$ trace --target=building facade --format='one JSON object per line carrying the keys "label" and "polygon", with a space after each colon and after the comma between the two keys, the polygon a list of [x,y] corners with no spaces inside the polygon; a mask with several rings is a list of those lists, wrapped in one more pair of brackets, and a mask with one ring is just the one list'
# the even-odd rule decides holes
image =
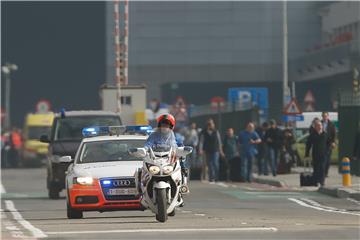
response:
{"label": "building facade", "polygon": [[[129,84],[146,84],[148,91],[148,99],[159,98],[167,102],[173,101],[177,94],[186,96],[187,92],[192,92],[190,101],[195,104],[206,104],[217,90],[223,95],[226,91],[226,87],[260,85],[273,86],[274,90],[270,90],[270,96],[275,95],[271,100],[281,105],[281,94],[277,94],[283,77],[282,71],[283,47],[283,2],[151,2],[130,1],[129,6]],[[307,90],[307,85],[313,81],[318,82],[318,75],[302,75],[305,69],[310,69],[319,65],[317,59],[328,59],[328,55],[335,56],[333,61],[337,61],[340,55],[349,55],[348,48],[354,48],[340,44],[327,50],[319,49],[318,43],[325,43],[343,33],[349,24],[354,28],[358,28],[359,24],[351,25],[356,20],[357,2],[352,2],[352,6],[347,6],[348,2],[341,3],[321,2],[288,2],[287,6],[288,18],[288,54],[290,66],[289,77],[289,82],[296,81],[296,91],[303,95]],[[113,34],[112,2],[107,2],[107,73],[106,81],[109,85],[114,83]],[[345,61],[348,74],[350,68],[345,57],[340,57],[340,61]],[[196,83],[196,89],[191,89],[190,83]],[[202,94],[193,94],[199,92],[199,88],[203,88]],[[172,90],[172,95],[165,92]],[[352,35],[354,40],[357,32]],[[347,12],[351,9],[351,15]],[[328,74],[326,78],[333,76]]]}

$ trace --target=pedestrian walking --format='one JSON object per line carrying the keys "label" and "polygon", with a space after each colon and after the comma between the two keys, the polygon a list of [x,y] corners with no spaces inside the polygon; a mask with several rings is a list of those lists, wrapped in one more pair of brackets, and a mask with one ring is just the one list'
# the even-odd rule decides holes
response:
{"label": "pedestrian walking", "polygon": [[283,134],[281,130],[277,126],[277,125],[276,121],[272,119],[269,123],[270,123],[270,127],[266,132],[264,137],[266,141],[267,145],[267,159],[271,169],[273,177],[277,175],[279,152],[283,144]]}
{"label": "pedestrian walking", "polygon": [[196,123],[191,123],[190,128],[186,131],[185,135],[185,139],[184,144],[187,146],[192,146],[193,148],[193,150],[190,156],[189,155],[191,165],[194,166],[197,164],[198,164],[198,160],[197,156],[199,140],[199,134],[198,132]]}
{"label": "pedestrian walking", "polygon": [[320,121],[320,118],[316,117],[312,120],[312,122],[309,128],[309,134],[313,133],[315,130],[314,129],[315,123],[316,121]]}
{"label": "pedestrian walking", "polygon": [[252,164],[258,152],[257,149],[256,145],[262,142],[259,136],[255,130],[255,127],[253,123],[249,122],[246,127],[246,130],[240,132],[238,138],[240,146],[241,169],[241,171],[242,180],[249,182],[253,181],[252,180]]}
{"label": "pedestrian walking", "polygon": [[260,175],[265,174],[263,175],[268,175],[268,167],[266,163],[266,159],[267,145],[264,137],[266,132],[269,128],[269,126],[268,122],[263,122],[265,123],[262,123],[261,127],[256,128],[256,131],[262,141],[258,144],[257,149],[258,147],[258,153],[256,156],[257,161],[258,173]]}
{"label": "pedestrian walking", "polygon": [[291,169],[292,166],[297,164],[298,160],[298,153],[297,153],[295,145],[296,141],[294,134],[293,129],[289,127],[288,127],[283,130],[284,141],[284,146],[282,156],[281,158],[284,162],[284,169],[285,173],[290,173]]}
{"label": "pedestrian walking", "polygon": [[327,132],[328,139],[328,143],[326,151],[325,162],[325,175],[327,178],[331,160],[332,150],[335,148],[336,144],[335,139],[336,141],[336,129],[334,124],[330,121],[328,112],[323,112],[322,115],[322,120],[321,122],[323,126],[323,130],[326,134]]}
{"label": "pedestrian walking", "polygon": [[230,165],[236,156],[238,156],[238,151],[237,146],[238,140],[236,135],[234,135],[234,131],[233,128],[229,128],[228,127],[227,132],[224,138],[223,145],[223,151],[225,155],[224,162],[223,160],[223,164],[225,167],[225,180],[228,181],[229,181],[230,175]]}
{"label": "pedestrian walking", "polygon": [[323,130],[323,126],[320,120],[314,123],[314,132],[311,133],[308,139],[306,144],[305,157],[309,157],[310,150],[312,150],[313,174],[314,182],[324,187],[325,181],[325,176],[326,156],[326,152],[328,147],[329,139],[326,132]]}
{"label": "pedestrian walking", "polygon": [[207,165],[208,171],[209,180],[212,184],[219,179],[219,160],[220,156],[224,156],[222,149],[222,143],[219,131],[215,128],[215,124],[213,120],[209,119],[207,123],[207,128],[203,130],[200,137],[199,150],[199,154],[205,156],[205,161],[203,161],[202,176],[202,180],[205,180],[205,171]]}

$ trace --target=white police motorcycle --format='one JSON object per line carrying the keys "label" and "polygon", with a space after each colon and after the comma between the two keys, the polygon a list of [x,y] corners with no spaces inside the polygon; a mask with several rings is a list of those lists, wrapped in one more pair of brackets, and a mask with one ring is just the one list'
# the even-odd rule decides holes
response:
{"label": "white police motorcycle", "polygon": [[181,172],[180,159],[185,159],[185,157],[193,151],[192,147],[184,146],[186,147],[179,147],[175,149],[169,147],[153,148],[155,149],[149,148],[148,152],[145,148],[137,148],[131,150],[131,154],[135,156],[144,158],[143,167],[138,172],[137,185],[142,193],[142,198],[141,203],[145,208],[149,209],[156,214],[156,221],[163,222],[167,221],[168,216],[175,216],[175,207],[181,206],[183,203],[183,199],[181,195],[188,192],[188,188],[184,178],[183,177]]}

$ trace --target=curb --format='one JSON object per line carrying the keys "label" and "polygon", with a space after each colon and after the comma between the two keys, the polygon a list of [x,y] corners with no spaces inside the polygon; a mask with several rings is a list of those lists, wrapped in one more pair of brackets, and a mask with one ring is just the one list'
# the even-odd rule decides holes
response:
{"label": "curb", "polygon": [[341,187],[329,188],[331,187],[323,187],[319,188],[318,192],[335,197],[342,198],[352,198],[356,200],[360,201],[360,192],[356,191],[355,190]]}
{"label": "curb", "polygon": [[287,187],[286,183],[280,180],[266,179],[255,177],[253,177],[253,181],[257,183],[271,185],[271,186],[280,187]]}

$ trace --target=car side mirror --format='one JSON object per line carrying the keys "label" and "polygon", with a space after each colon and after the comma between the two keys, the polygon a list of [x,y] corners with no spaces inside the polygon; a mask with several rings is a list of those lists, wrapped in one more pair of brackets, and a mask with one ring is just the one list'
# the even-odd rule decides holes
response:
{"label": "car side mirror", "polygon": [[49,139],[48,135],[42,135],[40,138],[40,142],[45,143],[50,143],[50,139]]}
{"label": "car side mirror", "polygon": [[146,157],[146,155],[147,153],[145,148],[133,148],[129,149],[129,154],[134,157],[138,158],[142,158]]}
{"label": "car side mirror", "polygon": [[185,157],[191,153],[192,153],[193,149],[194,148],[189,146],[185,146],[183,147],[178,147],[176,151],[176,156],[179,157]]}
{"label": "car side mirror", "polygon": [[62,163],[69,163],[73,162],[73,158],[72,160],[71,156],[62,156],[61,158],[60,156],[59,162]]}

